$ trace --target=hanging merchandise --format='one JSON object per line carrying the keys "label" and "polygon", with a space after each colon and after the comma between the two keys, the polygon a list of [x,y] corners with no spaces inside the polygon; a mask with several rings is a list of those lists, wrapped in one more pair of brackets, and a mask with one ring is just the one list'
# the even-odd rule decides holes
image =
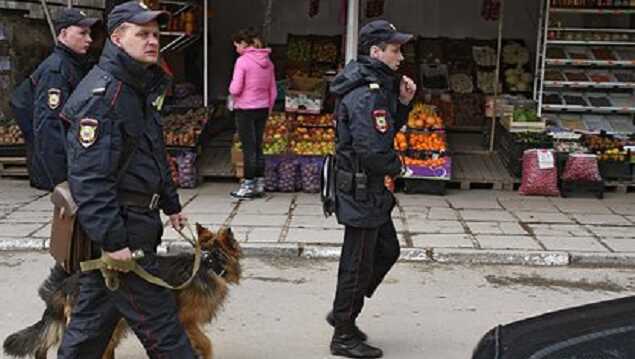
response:
{"label": "hanging merchandise", "polygon": [[385,0],[367,0],[366,9],[366,17],[369,18],[378,17],[383,15],[384,13],[384,6]]}
{"label": "hanging merchandise", "polygon": [[491,21],[497,21],[500,16],[500,11],[501,5],[500,0],[484,0],[482,10],[481,16],[482,16],[484,20]]}
{"label": "hanging merchandise", "polygon": [[314,17],[319,14],[320,2],[320,0],[310,0],[309,11],[309,17]]}

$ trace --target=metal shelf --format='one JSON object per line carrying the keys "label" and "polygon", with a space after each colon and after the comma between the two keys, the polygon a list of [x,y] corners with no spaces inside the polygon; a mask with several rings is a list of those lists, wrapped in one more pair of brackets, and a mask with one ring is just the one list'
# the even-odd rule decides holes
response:
{"label": "metal shelf", "polygon": [[621,54],[614,60],[595,60],[589,53],[589,59],[547,58],[548,49],[578,46],[579,47],[594,46],[605,49],[609,49],[616,46],[631,48],[635,45],[635,41],[584,41],[557,39],[550,39],[554,32],[562,34],[563,32],[625,34],[635,34],[635,28],[606,28],[571,26],[554,27],[550,26],[550,17],[558,13],[605,15],[620,15],[635,14],[635,7],[626,9],[610,8],[599,9],[585,8],[551,8],[551,0],[541,0],[540,19],[538,25],[538,36],[533,99],[538,103],[538,116],[542,116],[543,112],[551,112],[601,114],[635,114],[635,104],[630,102],[615,102],[611,105],[626,106],[594,107],[589,103],[583,106],[543,103],[545,91],[560,93],[570,90],[576,91],[598,89],[607,92],[617,90],[635,94],[635,83],[618,81],[612,82],[578,81],[552,81],[545,79],[545,73],[548,68],[569,67],[578,67],[590,69],[625,69],[632,70],[635,66],[635,59],[622,59]]}
{"label": "metal shelf", "polygon": [[577,8],[551,8],[548,10],[552,13],[574,13],[591,14],[614,15],[620,15],[635,14],[635,8],[621,9],[609,9],[611,8],[603,9]]}
{"label": "metal shelf", "polygon": [[550,59],[548,58],[545,60],[545,64],[551,66],[586,66],[609,67],[628,67],[635,66],[635,60],[589,60],[567,59]]}
{"label": "metal shelf", "polygon": [[549,112],[567,112],[590,113],[601,113],[605,114],[620,113],[624,113],[628,114],[635,113],[635,107],[595,107],[587,106],[565,105],[555,105],[543,104],[541,108]]}
{"label": "metal shelf", "polygon": [[558,40],[547,40],[547,45],[565,45],[588,46],[635,46],[635,42],[627,41],[580,41]]}
{"label": "metal shelf", "polygon": [[552,81],[544,80],[544,87],[553,88],[587,88],[610,89],[624,89],[635,88],[635,83],[611,82],[596,82],[590,81],[586,82],[564,81]]}
{"label": "metal shelf", "polygon": [[550,27],[548,31],[563,32],[584,32],[607,33],[635,33],[635,29],[627,28],[581,28],[573,27],[569,28],[565,27]]}

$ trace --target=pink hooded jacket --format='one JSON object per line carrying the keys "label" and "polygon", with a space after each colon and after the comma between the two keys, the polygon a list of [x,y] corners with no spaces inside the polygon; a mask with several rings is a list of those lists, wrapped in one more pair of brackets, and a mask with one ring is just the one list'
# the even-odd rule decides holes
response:
{"label": "pink hooded jacket", "polygon": [[233,76],[229,89],[230,94],[234,97],[234,108],[239,109],[261,109],[268,108],[270,111],[274,105],[277,95],[276,81],[275,77],[274,66],[269,57],[271,49],[258,49],[249,47],[236,61]]}

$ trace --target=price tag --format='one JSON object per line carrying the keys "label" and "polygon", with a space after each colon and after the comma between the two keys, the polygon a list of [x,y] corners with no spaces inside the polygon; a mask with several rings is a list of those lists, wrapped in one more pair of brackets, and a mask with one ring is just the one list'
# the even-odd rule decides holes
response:
{"label": "price tag", "polygon": [[550,169],[554,168],[554,159],[553,154],[551,151],[545,150],[538,150],[537,153],[538,157],[539,167],[541,169]]}

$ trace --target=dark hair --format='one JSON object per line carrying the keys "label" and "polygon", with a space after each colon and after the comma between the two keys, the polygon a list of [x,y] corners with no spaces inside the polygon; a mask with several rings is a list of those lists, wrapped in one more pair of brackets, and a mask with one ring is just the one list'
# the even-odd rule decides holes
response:
{"label": "dark hair", "polygon": [[264,41],[260,33],[253,27],[248,28],[240,30],[232,36],[232,41],[237,43],[246,42],[249,46],[260,47],[264,47],[265,45]]}
{"label": "dark hair", "polygon": [[389,43],[382,41],[381,42],[373,44],[369,43],[360,43],[358,47],[358,53],[362,55],[370,55],[370,50],[372,46],[376,46],[379,48],[383,51],[385,51]]}

